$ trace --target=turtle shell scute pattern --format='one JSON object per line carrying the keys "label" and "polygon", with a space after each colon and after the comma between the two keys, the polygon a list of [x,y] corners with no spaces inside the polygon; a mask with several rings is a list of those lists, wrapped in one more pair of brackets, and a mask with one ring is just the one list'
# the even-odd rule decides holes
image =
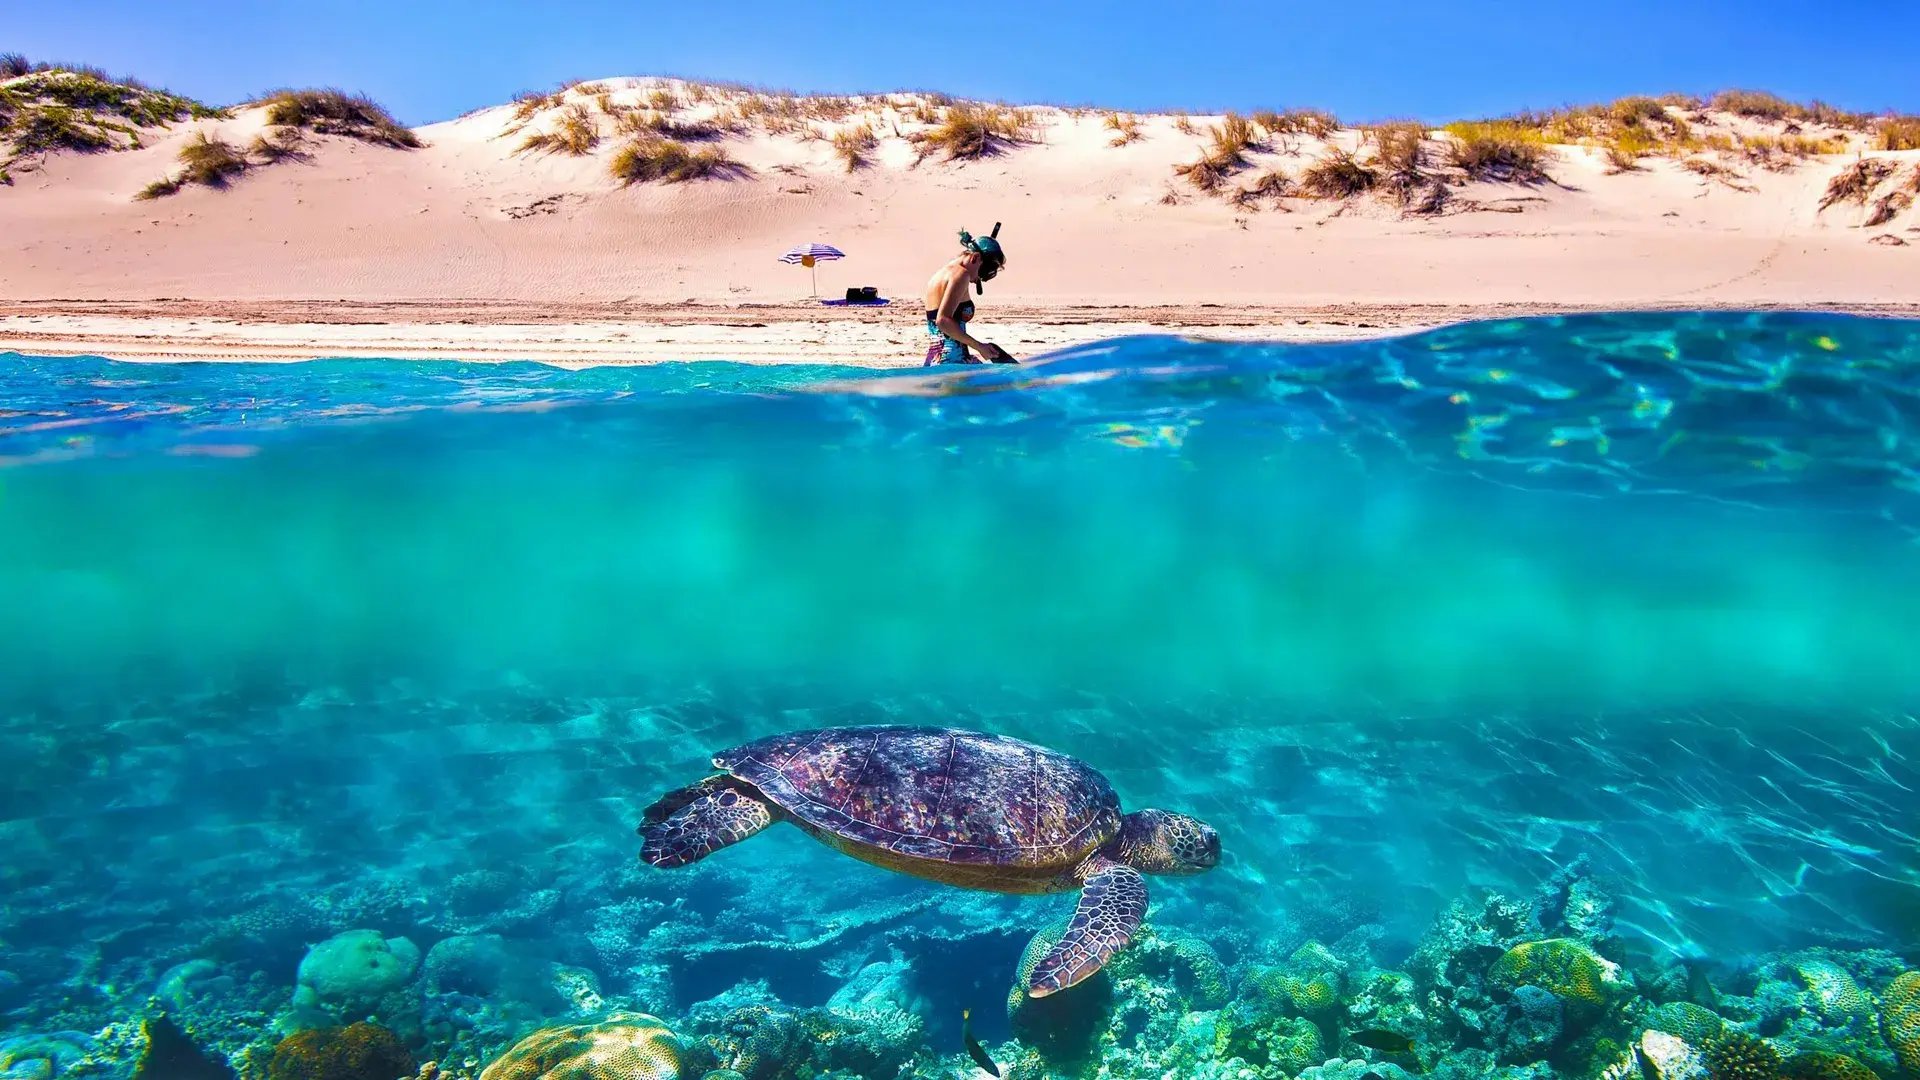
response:
{"label": "turtle shell scute pattern", "polygon": [[1007,866],[1054,872],[1069,868],[1113,837],[1120,825],[1118,798],[1105,778],[1082,762],[1039,746],[1006,737],[951,729],[916,727],[855,727],[786,733],[716,754],[714,764],[749,783],[803,824],[845,840],[908,857],[946,863]]}

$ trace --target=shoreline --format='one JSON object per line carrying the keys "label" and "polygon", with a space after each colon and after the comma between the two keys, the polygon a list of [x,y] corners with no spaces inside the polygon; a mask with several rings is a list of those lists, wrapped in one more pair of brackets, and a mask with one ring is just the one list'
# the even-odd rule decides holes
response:
{"label": "shoreline", "polygon": [[[849,310],[808,304],[540,302],[449,300],[367,301],[158,299],[134,301],[45,299],[0,302],[0,351],[55,358],[96,355],[123,361],[295,362],[316,359],[461,360],[475,362],[530,361],[571,367],[713,361],[759,364],[833,364],[880,368],[917,368],[926,337],[909,304]],[[1308,305],[1005,305],[987,309],[980,331],[1025,358],[1080,344],[1134,334],[1171,334],[1226,341],[1317,342],[1392,336],[1465,321],[1630,310],[1811,311],[1920,319],[1920,303],[1695,305],[1491,304],[1353,303]]]}

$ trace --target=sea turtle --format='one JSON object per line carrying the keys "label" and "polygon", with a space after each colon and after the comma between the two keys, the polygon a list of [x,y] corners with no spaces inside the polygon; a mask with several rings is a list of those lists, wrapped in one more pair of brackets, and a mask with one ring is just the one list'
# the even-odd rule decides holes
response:
{"label": "sea turtle", "polygon": [[865,862],[930,880],[987,891],[1034,894],[1078,890],[1081,895],[1065,936],[1031,971],[1027,993],[1043,997],[1087,979],[1130,941],[1148,908],[1143,873],[1190,874],[1212,868],[1220,858],[1217,832],[1193,817],[1152,808],[1122,815],[1114,789],[1102,775],[1078,760],[1011,737],[924,726],[833,727],[775,735],[718,753],[711,761],[722,773],[664,795],[644,812],[642,861],[659,868],[683,867],[780,821],[791,822],[825,844]]}

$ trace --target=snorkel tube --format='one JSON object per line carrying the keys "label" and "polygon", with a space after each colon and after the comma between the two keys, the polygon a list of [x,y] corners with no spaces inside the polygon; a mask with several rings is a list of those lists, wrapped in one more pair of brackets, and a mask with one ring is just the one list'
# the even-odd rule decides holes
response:
{"label": "snorkel tube", "polygon": [[996,238],[1002,225],[997,221],[988,237],[976,238],[966,229],[960,230],[959,237],[964,248],[982,256],[982,262],[975,281],[976,295],[984,294],[983,283],[993,278],[1006,263],[1006,254]]}

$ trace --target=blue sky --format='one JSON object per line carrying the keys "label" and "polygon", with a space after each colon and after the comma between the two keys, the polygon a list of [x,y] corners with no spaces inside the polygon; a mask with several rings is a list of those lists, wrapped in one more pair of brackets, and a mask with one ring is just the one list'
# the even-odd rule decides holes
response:
{"label": "blue sky", "polygon": [[822,92],[920,88],[1015,101],[1204,110],[1315,105],[1354,119],[1450,119],[1670,90],[1702,93],[1729,86],[1764,88],[1797,99],[1820,98],[1849,109],[1920,111],[1920,5],[1908,0],[1713,0],[1476,1],[1391,4],[1360,0],[1306,4],[1063,2],[871,5],[865,18],[854,3],[518,3],[501,0],[248,0],[40,2],[0,0],[0,51],[95,64],[221,104],[279,85],[337,85],[370,93],[411,124],[444,119],[564,80],[630,74],[679,74]]}

